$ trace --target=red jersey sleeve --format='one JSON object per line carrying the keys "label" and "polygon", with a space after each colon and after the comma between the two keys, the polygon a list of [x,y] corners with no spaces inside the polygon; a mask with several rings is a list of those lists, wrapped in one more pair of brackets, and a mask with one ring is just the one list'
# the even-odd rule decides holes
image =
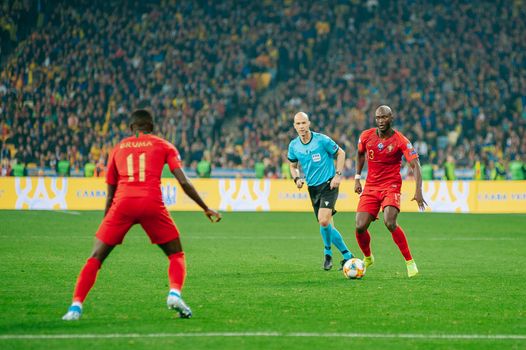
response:
{"label": "red jersey sleeve", "polygon": [[357,148],[358,146],[358,152],[361,153],[365,153],[366,151],[366,131],[362,132],[359,138]]}
{"label": "red jersey sleeve", "polygon": [[117,185],[118,181],[118,173],[116,164],[115,159],[115,155],[117,148],[118,150],[118,144],[111,152],[108,159],[107,173],[106,176],[106,183],[112,185]]}
{"label": "red jersey sleeve", "polygon": [[407,162],[411,162],[413,159],[417,159],[418,157],[417,151],[416,151],[411,143],[405,136],[400,133],[399,134],[399,147],[402,152]]}
{"label": "red jersey sleeve", "polygon": [[165,161],[168,165],[171,172],[172,171],[177,168],[181,168],[182,164],[179,152],[178,151],[175,146],[168,142],[165,142],[167,149],[166,157]]}

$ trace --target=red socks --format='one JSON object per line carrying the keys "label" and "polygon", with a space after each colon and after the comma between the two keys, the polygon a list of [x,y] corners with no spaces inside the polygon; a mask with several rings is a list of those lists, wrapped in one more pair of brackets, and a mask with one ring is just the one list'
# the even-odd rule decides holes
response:
{"label": "red socks", "polygon": [[169,279],[170,285],[170,289],[175,289],[181,291],[183,286],[186,275],[185,257],[184,252],[179,252],[168,256],[170,262],[168,270]]}
{"label": "red socks", "polygon": [[[83,303],[92,287],[95,283],[97,276],[97,274],[101,266],[101,261],[95,258],[89,258],[80,273],[78,277],[73,296],[73,302],[78,302]],[[168,272],[170,284],[170,288],[173,289],[181,290],[183,286],[186,274],[185,257],[183,252],[178,252],[180,253],[173,254],[168,257],[170,261]]]}
{"label": "red socks", "polygon": [[395,230],[391,232],[393,240],[396,243],[400,250],[406,261],[412,260],[412,256],[409,249],[406,237],[404,232],[401,228],[400,226],[397,226]]}
{"label": "red socks", "polygon": [[[411,260],[412,258],[405,234],[401,227],[397,226],[395,230],[391,232],[393,240],[398,246],[400,251],[404,257],[406,261]],[[367,230],[361,234],[356,231],[356,235],[357,241],[365,257],[371,256],[370,245],[370,235]]]}
{"label": "red socks", "polygon": [[101,266],[101,261],[95,258],[89,258],[80,273],[77,280],[76,286],[74,292],[73,301],[82,303],[93,286],[96,280],[97,274]]}
{"label": "red socks", "polygon": [[358,231],[356,231],[356,236],[358,244],[364,255],[365,256],[367,257],[371,255],[370,246],[370,240],[371,238],[369,233],[367,230],[363,233],[358,233]]}

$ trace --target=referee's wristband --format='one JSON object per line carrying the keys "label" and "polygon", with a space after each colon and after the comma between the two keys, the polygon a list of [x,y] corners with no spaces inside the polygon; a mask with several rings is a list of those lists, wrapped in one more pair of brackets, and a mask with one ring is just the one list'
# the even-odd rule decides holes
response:
{"label": "referee's wristband", "polygon": [[356,180],[360,180],[361,179],[361,175],[359,174],[355,174],[354,179]]}

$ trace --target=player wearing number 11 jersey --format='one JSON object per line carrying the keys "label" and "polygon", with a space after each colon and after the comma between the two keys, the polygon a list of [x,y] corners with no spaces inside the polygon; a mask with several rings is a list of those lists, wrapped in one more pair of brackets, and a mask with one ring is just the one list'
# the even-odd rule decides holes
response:
{"label": "player wearing number 11 jersey", "polygon": [[150,134],[153,130],[153,118],[147,110],[138,110],[132,113],[131,130],[134,135],[123,140],[116,145],[109,158],[106,182],[108,187],[105,216],[97,232],[92,253],[80,273],[75,287],[72,304],[62,319],[67,320],[78,320],[82,313],[82,305],[87,295],[94,284],[101,265],[116,245],[121,244],[126,234],[134,224],[140,224],[148,235],[152,243],[158,245],[170,259],[168,273],[170,288],[167,300],[167,307],[178,311],[181,317],[188,318],[193,314],[180,296],[186,274],[185,258],[179,236],[179,232],[163,203],[160,186],[162,169],[166,163],[186,194],[191,198],[203,209],[205,214],[213,223],[221,220],[221,215],[206,205],[184,173],[178,151],[173,145],[161,138]]}

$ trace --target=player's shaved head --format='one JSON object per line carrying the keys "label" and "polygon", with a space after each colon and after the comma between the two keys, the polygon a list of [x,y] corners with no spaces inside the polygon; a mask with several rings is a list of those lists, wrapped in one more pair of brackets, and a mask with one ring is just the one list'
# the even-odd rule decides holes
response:
{"label": "player's shaved head", "polygon": [[383,134],[388,135],[394,132],[391,127],[392,122],[393,120],[393,116],[392,111],[390,107],[386,105],[381,105],[376,109],[375,114],[375,121],[379,131]]}
{"label": "player's shaved head", "polygon": [[375,115],[378,116],[392,116],[392,111],[390,107],[386,105],[380,105],[376,110]]}
{"label": "player's shaved head", "polygon": [[309,121],[309,118],[307,114],[303,112],[299,112],[295,114],[294,119],[295,123],[298,120],[304,120]]}
{"label": "player's shaved head", "polygon": [[131,116],[131,120],[130,127],[133,131],[144,131],[149,132],[153,131],[153,116],[148,110],[144,109],[138,109],[133,112]]}

